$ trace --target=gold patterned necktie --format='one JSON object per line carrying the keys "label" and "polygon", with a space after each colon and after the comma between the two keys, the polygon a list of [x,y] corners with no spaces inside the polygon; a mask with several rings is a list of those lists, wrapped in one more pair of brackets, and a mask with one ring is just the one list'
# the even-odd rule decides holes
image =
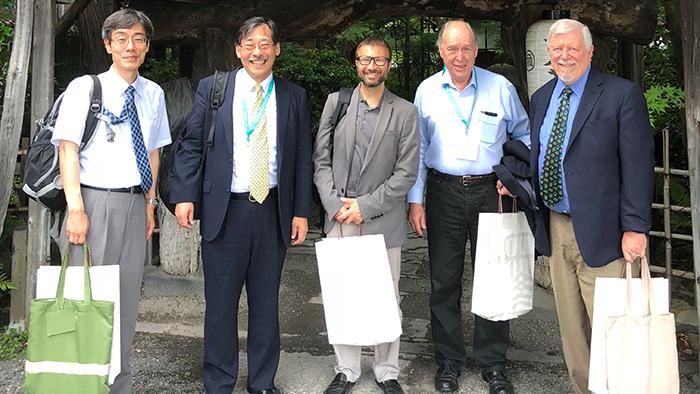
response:
{"label": "gold patterned necktie", "polygon": [[255,86],[256,97],[254,105],[253,118],[257,119],[259,113],[262,111],[254,131],[251,136],[252,140],[251,151],[250,172],[251,176],[250,183],[250,200],[262,204],[269,193],[269,159],[265,108],[262,107],[263,98],[261,85],[258,82]]}

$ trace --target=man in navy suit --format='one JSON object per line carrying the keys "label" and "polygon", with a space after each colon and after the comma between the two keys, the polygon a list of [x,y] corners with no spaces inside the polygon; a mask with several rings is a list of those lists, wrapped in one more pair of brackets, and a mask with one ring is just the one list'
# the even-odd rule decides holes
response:
{"label": "man in navy suit", "polygon": [[[280,346],[278,312],[278,294],[282,268],[287,246],[301,244],[306,237],[312,186],[311,137],[306,93],[301,87],[272,76],[272,67],[281,50],[276,24],[269,19],[254,17],[244,22],[238,33],[235,52],[244,67],[231,73],[222,106],[217,112],[213,145],[206,148],[205,119],[209,108],[213,76],[200,81],[176,161],[171,196],[176,205],[176,216],[181,227],[191,228],[195,201],[201,206],[202,253],[206,300],[203,375],[206,393],[231,394],[238,378],[238,303],[242,288],[245,283],[249,309],[249,319],[247,340],[248,366],[247,389],[249,393],[272,394],[280,392],[273,384],[279,361]],[[196,183],[202,149],[208,149],[201,187]]]}
{"label": "man in navy suit", "polygon": [[645,99],[639,87],[630,81],[606,74],[591,67],[593,48],[590,31],[585,25],[573,20],[564,19],[556,21],[549,30],[548,46],[552,67],[558,76],[534,93],[531,99],[531,165],[540,214],[536,232],[536,246],[539,252],[550,257],[550,268],[560,327],[565,360],[575,392],[587,393],[591,326],[595,277],[618,277],[624,264],[644,255],[646,247],[646,234],[649,230],[654,178],[653,142]]}

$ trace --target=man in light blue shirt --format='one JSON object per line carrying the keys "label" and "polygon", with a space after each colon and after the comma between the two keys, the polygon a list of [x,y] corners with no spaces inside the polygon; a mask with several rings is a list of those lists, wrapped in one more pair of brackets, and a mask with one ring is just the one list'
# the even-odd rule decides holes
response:
{"label": "man in light blue shirt", "polygon": [[[479,212],[496,212],[498,199],[495,176],[491,167],[500,163],[503,144],[509,139],[519,139],[529,146],[529,121],[513,85],[502,76],[474,66],[478,50],[475,33],[465,21],[449,21],[442,28],[438,36],[437,45],[445,66],[443,70],[423,81],[416,92],[415,102],[419,113],[421,141],[418,180],[408,194],[410,224],[421,237],[429,224],[428,243],[431,272],[431,324],[438,368],[435,378],[435,388],[441,392],[453,392],[459,389],[458,378],[466,360],[460,304],[466,243],[469,239],[472,265],[475,258]],[[506,353],[509,339],[509,321],[494,322],[475,316],[473,348],[476,363],[489,387],[490,393],[512,393],[513,389],[505,374]],[[426,208],[422,205],[427,182]]]}

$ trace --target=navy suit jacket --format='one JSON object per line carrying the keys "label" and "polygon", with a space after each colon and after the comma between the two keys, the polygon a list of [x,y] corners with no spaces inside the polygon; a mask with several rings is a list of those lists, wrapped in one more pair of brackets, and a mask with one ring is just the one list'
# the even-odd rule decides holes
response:
{"label": "navy suit jacket", "polygon": [[[213,76],[206,77],[199,82],[192,109],[187,119],[187,125],[174,164],[175,173],[171,187],[171,198],[174,203],[185,202],[199,202],[201,211],[201,236],[211,242],[220,232],[228,207],[233,170],[233,131],[232,108],[236,71],[230,73],[223,104],[216,114],[214,141],[207,154],[202,185],[199,189],[196,175],[198,171],[200,158],[206,141],[205,119],[210,105],[210,93],[213,82]],[[279,230],[286,246],[290,243],[292,217],[310,217],[311,212],[312,168],[311,154],[312,148],[308,105],[305,90],[291,82],[275,77],[275,88],[277,108],[277,163]]]}
{"label": "navy suit jacket", "polygon": [[[651,208],[654,184],[654,146],[646,102],[640,88],[632,82],[591,68],[589,75],[573,124],[569,141],[563,164],[574,232],[583,260],[591,267],[601,267],[622,256],[621,241],[624,230],[647,233],[651,226]],[[540,253],[549,256],[551,252],[549,237],[549,212],[541,198],[538,169],[539,150],[547,148],[540,145],[540,131],[557,79],[555,78],[536,91],[531,98],[531,166],[539,209],[537,216],[536,247]]]}

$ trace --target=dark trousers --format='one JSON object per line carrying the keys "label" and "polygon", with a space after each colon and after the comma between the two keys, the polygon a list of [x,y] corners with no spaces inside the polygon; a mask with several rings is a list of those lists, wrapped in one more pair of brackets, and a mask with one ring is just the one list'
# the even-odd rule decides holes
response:
{"label": "dark trousers", "polygon": [[272,388],[279,361],[280,343],[278,312],[278,296],[281,273],[286,250],[279,231],[277,195],[270,195],[262,205],[244,200],[230,200],[225,220],[221,231],[213,241],[202,240],[202,251],[206,306],[205,315],[203,377],[206,394],[231,394],[238,377],[238,305],[243,284],[246,286],[249,317],[247,343],[248,367],[248,391],[256,391]]}
{"label": "dark trousers", "polygon": [[[463,366],[466,360],[460,299],[462,295],[462,278],[464,269],[466,241],[470,240],[472,268],[475,260],[479,212],[497,212],[498,197],[495,186],[495,181],[464,186],[453,181],[448,181],[430,174],[428,180],[426,202],[426,213],[431,281],[431,295],[430,299],[432,335],[436,351],[435,358],[438,365],[448,362]],[[509,321],[492,322],[475,315],[473,347],[477,367],[484,373],[504,368],[509,339]]]}

